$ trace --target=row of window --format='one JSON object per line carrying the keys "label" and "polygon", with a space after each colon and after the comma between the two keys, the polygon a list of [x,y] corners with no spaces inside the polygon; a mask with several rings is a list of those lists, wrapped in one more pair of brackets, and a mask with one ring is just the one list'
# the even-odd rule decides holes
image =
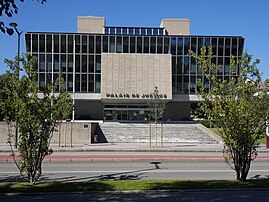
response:
{"label": "row of window", "polygon": [[105,34],[109,34],[126,35],[165,35],[166,33],[167,32],[163,29],[165,28],[148,28],[130,27],[105,27]]}
{"label": "row of window", "polygon": [[[96,93],[100,93],[101,81],[101,75],[99,74],[75,74],[75,78],[73,78],[73,74],[61,74],[61,77],[64,79],[66,86],[67,91],[72,92],[73,90],[73,82],[75,79],[75,86],[74,84],[75,92],[85,92]],[[43,92],[45,85],[51,84],[52,80],[56,86],[55,82],[58,78],[60,74],[43,73],[39,73],[38,78],[39,90]],[[55,90],[58,91],[59,89]]]}
{"label": "row of window", "polygon": [[101,54],[102,52],[109,53],[143,53],[162,54],[183,55],[187,55],[190,49],[199,55],[202,46],[212,46],[213,52],[214,55],[223,56],[230,56],[231,54],[235,56],[240,56],[242,55],[244,39],[236,37],[232,38],[226,37],[175,37],[169,36],[165,37],[129,36],[120,36],[80,35],[36,34],[26,34],[26,46],[27,52],[54,53],[70,53]]}

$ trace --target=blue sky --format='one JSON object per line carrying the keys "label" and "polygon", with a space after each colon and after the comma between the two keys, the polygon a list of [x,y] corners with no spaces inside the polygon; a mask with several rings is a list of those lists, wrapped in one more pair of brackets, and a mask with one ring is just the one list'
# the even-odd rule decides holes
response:
{"label": "blue sky", "polygon": [[[154,26],[158,27],[163,18],[188,18],[191,22],[190,26],[191,28],[190,33],[193,35],[237,35],[245,37],[245,49],[255,58],[259,58],[261,61],[259,68],[263,75],[263,80],[269,78],[269,57],[268,53],[269,39],[269,28],[268,24],[269,16],[269,0],[47,0],[46,4],[42,5],[35,1],[25,1],[24,3],[18,2],[19,14],[10,19],[3,17],[0,18],[7,23],[14,21],[18,23],[18,28],[25,32],[29,31],[70,32],[76,32],[77,28],[77,16],[105,16],[107,26]],[[7,68],[3,62],[4,58],[12,59],[16,56],[17,50],[17,35],[10,36],[0,33],[0,74],[5,72]],[[22,36],[21,52],[25,54],[24,38]]]}

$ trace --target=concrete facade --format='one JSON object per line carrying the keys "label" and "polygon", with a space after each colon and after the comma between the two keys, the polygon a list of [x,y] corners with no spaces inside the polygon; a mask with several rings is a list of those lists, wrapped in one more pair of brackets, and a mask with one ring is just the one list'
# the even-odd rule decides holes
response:
{"label": "concrete facade", "polygon": [[80,33],[97,33],[102,34],[104,33],[105,19],[104,17],[86,16],[78,16],[77,21],[77,32]]}
{"label": "concrete facade", "polygon": [[136,54],[102,53],[102,57],[101,94],[101,99],[109,99],[106,93],[121,94],[138,94],[140,95],[152,93],[154,89],[154,86],[157,86],[160,94],[166,94],[168,99],[172,99],[172,82],[171,80],[172,76],[171,54]]}
{"label": "concrete facade", "polygon": [[190,33],[190,20],[188,19],[163,19],[160,25],[160,27],[165,28],[169,35],[189,35]]}

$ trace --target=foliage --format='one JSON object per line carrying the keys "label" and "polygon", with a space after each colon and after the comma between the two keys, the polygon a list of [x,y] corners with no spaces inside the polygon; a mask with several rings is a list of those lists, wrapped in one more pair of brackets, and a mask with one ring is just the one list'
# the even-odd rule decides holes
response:
{"label": "foliage", "polygon": [[149,107],[151,111],[151,118],[157,122],[157,121],[162,119],[165,108],[165,104],[161,97],[160,98],[158,87],[154,86],[154,90],[152,94],[151,100],[148,103]]}
{"label": "foliage", "polygon": [[[5,61],[11,69],[4,76],[3,74],[2,86],[0,90],[0,105],[2,113],[6,122],[10,125],[16,116],[17,120],[17,126],[19,130],[19,135],[18,150],[20,154],[20,158],[19,162],[16,162],[21,174],[25,173],[31,183],[36,183],[39,177],[42,173],[42,169],[41,167],[44,157],[52,152],[49,148],[50,141],[54,130],[60,120],[67,118],[72,110],[72,100],[69,94],[64,90],[64,86],[60,84],[60,92],[56,96],[53,92],[54,86],[47,86],[42,96],[43,97],[38,96],[38,87],[36,83],[36,76],[34,69],[37,64],[37,59],[27,56],[27,60],[23,57],[19,58],[23,65],[24,70],[26,74],[19,80],[16,69],[18,64],[17,57],[16,57],[15,61],[7,60]],[[9,140],[10,146],[13,137],[9,133]]]}
{"label": "foliage", "polygon": [[[17,15],[19,10],[17,6],[18,1],[23,2],[25,1],[23,0],[0,0],[0,16],[6,16],[10,18],[12,18],[14,14]],[[5,33],[6,32],[10,35],[12,35],[14,32],[13,28],[9,27],[7,27],[3,21],[0,21],[0,28],[1,32]],[[36,0],[42,4],[46,2],[46,0]]]}
{"label": "foliage", "polygon": [[199,56],[190,51],[189,53],[194,57],[203,71],[211,86],[209,94],[200,79],[198,82],[198,91],[202,96],[204,100],[202,107],[207,116],[214,119],[218,119],[221,127],[220,133],[224,143],[224,154],[226,161],[236,172],[238,180],[246,180],[250,168],[251,162],[257,155],[257,151],[258,141],[263,133],[264,125],[266,118],[268,115],[268,105],[269,97],[266,91],[258,90],[260,84],[261,78],[259,71],[256,66],[260,60],[256,60],[251,64],[252,56],[245,52],[241,59],[236,60],[232,55],[230,58],[230,80],[224,80],[217,75],[221,68],[212,63],[212,48],[203,47]]}

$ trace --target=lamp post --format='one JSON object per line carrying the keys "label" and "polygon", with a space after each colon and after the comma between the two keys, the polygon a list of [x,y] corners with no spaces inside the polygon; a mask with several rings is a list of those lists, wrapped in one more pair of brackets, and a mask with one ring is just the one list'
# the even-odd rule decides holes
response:
{"label": "lamp post", "polygon": [[[18,45],[17,60],[17,65],[16,70],[17,78],[19,81],[20,73],[20,61],[19,59],[20,55],[20,37],[23,31],[19,31],[17,27],[17,23],[13,22],[12,21],[9,25],[14,28],[16,32],[18,35]],[[18,142],[18,126],[17,128],[18,120],[16,116],[15,125],[16,123],[15,136],[15,148],[17,148]]]}

